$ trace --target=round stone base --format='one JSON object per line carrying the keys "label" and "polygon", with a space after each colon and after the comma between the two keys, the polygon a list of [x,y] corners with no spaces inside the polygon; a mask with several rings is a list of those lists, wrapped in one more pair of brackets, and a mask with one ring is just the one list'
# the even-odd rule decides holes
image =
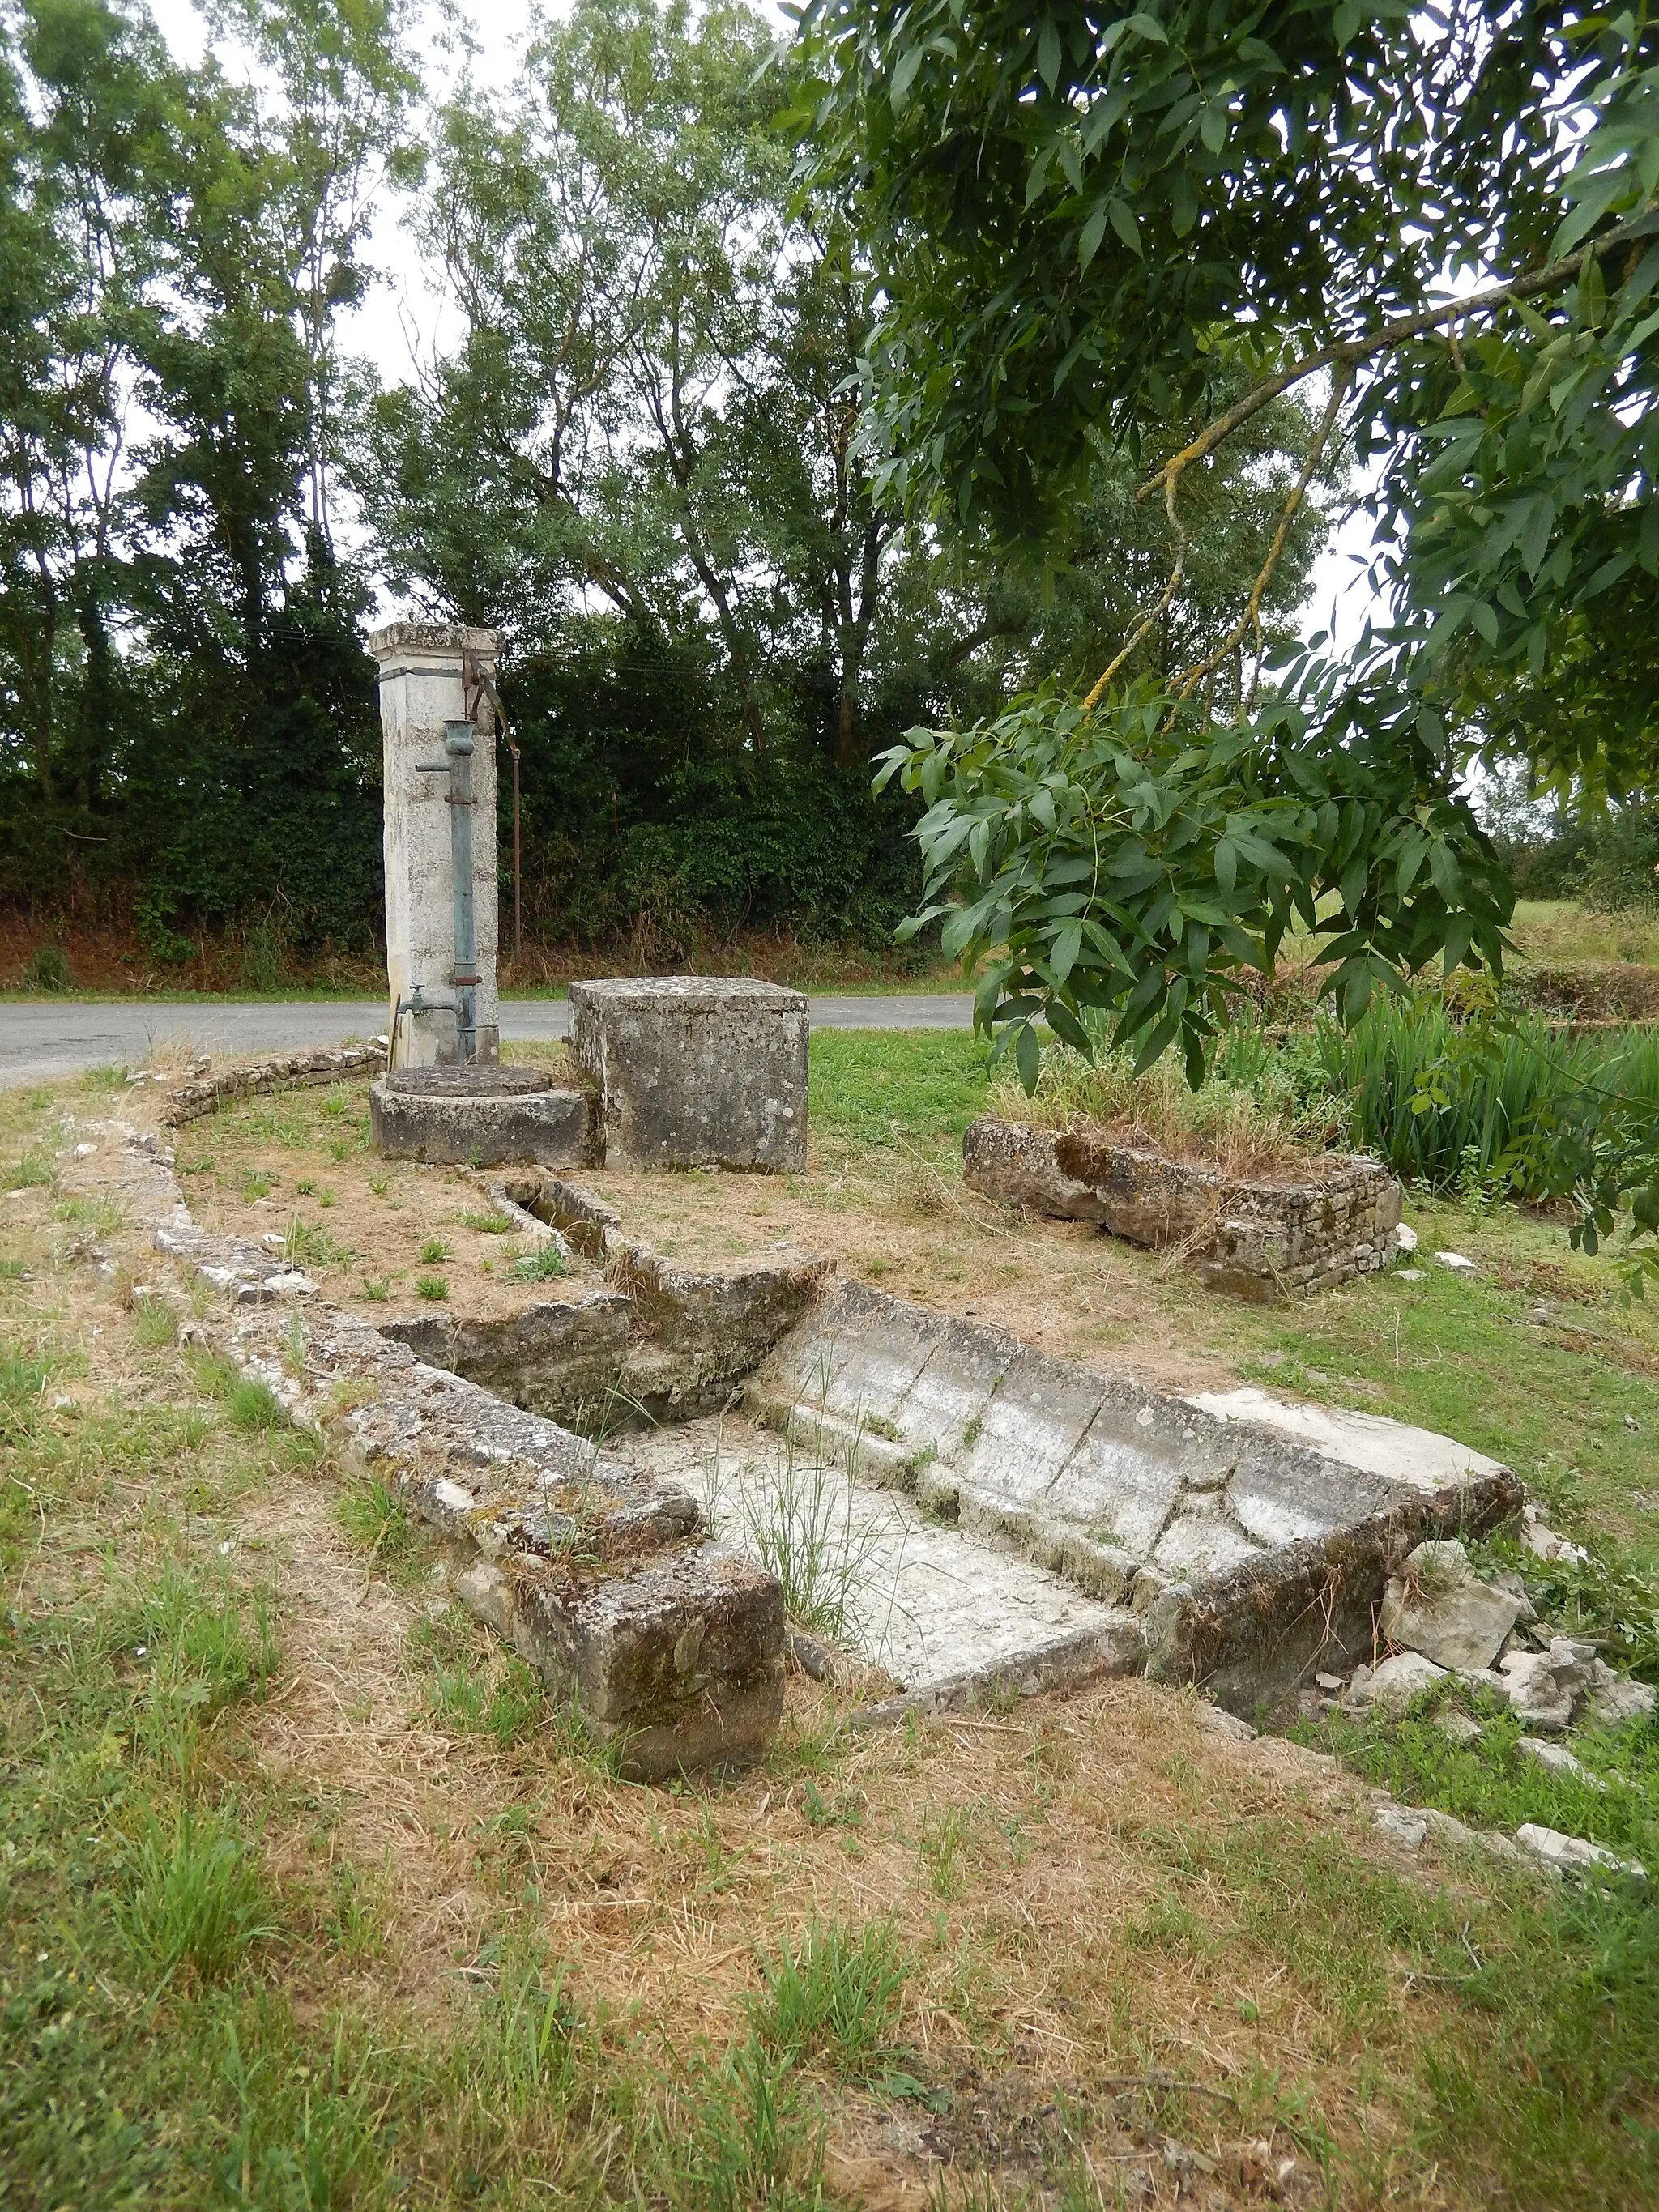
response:
{"label": "round stone base", "polygon": [[[554,1088],[549,1079],[529,1070],[475,1067],[413,1070],[374,1084],[369,1090],[374,1142],[384,1156],[438,1164],[580,1166],[589,1162],[590,1116],[587,1098],[580,1091]],[[516,1079],[508,1088],[484,1088],[480,1078],[531,1078],[531,1088]]]}

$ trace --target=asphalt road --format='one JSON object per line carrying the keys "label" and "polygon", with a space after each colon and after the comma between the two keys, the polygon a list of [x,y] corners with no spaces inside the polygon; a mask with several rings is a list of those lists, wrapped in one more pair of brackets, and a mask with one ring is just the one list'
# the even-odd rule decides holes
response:
{"label": "asphalt road", "polygon": [[[183,1041],[202,1053],[239,1054],[298,1048],[373,1036],[386,1028],[386,1003],[378,1000],[151,1004],[138,1000],[0,1003],[0,1087],[57,1079],[89,1066],[113,1064],[139,1065],[161,1046]],[[834,1029],[957,1028],[969,1025],[973,1000],[968,993],[894,996],[811,995],[812,1025]],[[568,1006],[565,1000],[507,1000],[501,1006],[501,1034],[506,1040],[557,1040],[568,1035]]]}

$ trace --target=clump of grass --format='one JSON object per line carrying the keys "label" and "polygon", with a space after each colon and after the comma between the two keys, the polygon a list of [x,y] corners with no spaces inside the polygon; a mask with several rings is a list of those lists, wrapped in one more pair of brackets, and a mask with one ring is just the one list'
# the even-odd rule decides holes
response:
{"label": "clump of grass", "polygon": [[191,1358],[191,1364],[197,1381],[204,1392],[222,1403],[229,1426],[248,1432],[268,1432],[288,1425],[288,1414],[269,1384],[260,1378],[243,1376],[229,1361],[214,1355],[198,1355]]}
{"label": "clump of grass", "polygon": [[121,1207],[110,1199],[88,1199],[77,1197],[62,1202],[54,1208],[54,1218],[64,1223],[90,1230],[96,1234],[113,1234],[123,1226],[124,1216]]}
{"label": "clump of grass", "polygon": [[179,1316],[169,1302],[149,1294],[136,1295],[131,1304],[135,1330],[141,1342],[152,1348],[161,1348],[174,1343],[178,1336]]}
{"label": "clump of grass", "polygon": [[509,1218],[497,1209],[488,1212],[466,1212],[463,1217],[464,1224],[474,1232],[493,1236],[508,1233],[514,1225]]}
{"label": "clump of grass", "polygon": [[434,1719],[459,1732],[484,1735],[505,1748],[534,1735],[548,1717],[548,1702],[541,1680],[524,1662],[505,1651],[454,1607],[433,1620],[419,1623],[410,1634],[411,1649],[427,1660],[428,1671],[423,1686],[424,1701]]}
{"label": "clump of grass", "polygon": [[131,1888],[121,1910],[123,1930],[146,1981],[164,1981],[185,1967],[204,1982],[225,1978],[235,1971],[253,1945],[277,1933],[262,1868],[228,1810],[200,1814],[185,1806],[167,1820],[148,1810],[132,1848]]}
{"label": "clump of grass", "polygon": [[292,1267],[319,1267],[346,1261],[350,1255],[320,1224],[308,1224],[296,1212],[291,1218],[284,1238],[283,1256]]}
{"label": "clump of grass", "polygon": [[565,1255],[557,1245],[550,1242],[539,1245],[536,1250],[521,1255],[514,1261],[512,1273],[516,1279],[526,1282],[550,1280],[567,1275],[570,1271]]}
{"label": "clump of grass", "polygon": [[237,1382],[225,1400],[226,1419],[232,1427],[250,1433],[264,1433],[288,1425],[289,1416],[270,1385],[258,1377],[241,1377]]}
{"label": "clump of grass", "polygon": [[334,1508],[337,1523],[350,1540],[368,1551],[369,1567],[378,1565],[394,1585],[406,1585],[419,1577],[424,1565],[425,1547],[419,1526],[401,1499],[383,1483],[369,1480],[353,1484],[340,1495]]}
{"label": "clump of grass", "polygon": [[83,1072],[80,1079],[80,1088],[83,1092],[101,1093],[124,1089],[129,1071],[125,1065],[106,1064],[88,1068]]}
{"label": "clump of grass", "polygon": [[[762,1476],[742,1482],[736,1502],[745,1548],[781,1583],[785,1612],[793,1621],[836,1642],[857,1643],[860,1632],[854,1602],[884,1530],[881,1523],[860,1516],[856,1487],[827,1456],[823,1431],[815,1431],[811,1448],[801,1449],[790,1437],[781,1440],[774,1468]],[[848,1457],[856,1455],[856,1439]]]}
{"label": "clump of grass", "polygon": [[890,1921],[872,1922],[856,1930],[841,1923],[814,1922],[795,1948],[786,1948],[775,1966],[763,1966],[763,1992],[750,2005],[756,2033],[769,2049],[795,2060],[815,2056],[843,2075],[861,2080],[895,2057],[894,2032],[910,1965]]}
{"label": "clump of grass", "polygon": [[20,1189],[50,1186],[55,1181],[55,1170],[50,1156],[40,1150],[32,1150],[25,1152],[18,1161],[6,1170],[6,1188]]}
{"label": "clump of grass", "polygon": [[251,1202],[268,1196],[276,1179],[273,1173],[262,1170],[250,1169],[244,1171],[242,1181],[242,1194],[245,1199]]}
{"label": "clump of grass", "polygon": [[386,1277],[381,1276],[364,1275],[362,1279],[362,1294],[366,1301],[373,1303],[385,1303],[389,1297],[389,1285]]}
{"label": "clump of grass", "polygon": [[1348,1134],[1347,1102],[1334,1095],[1310,1043],[1293,1048],[1245,1025],[1223,1036],[1209,1079],[1194,1092],[1179,1062],[1167,1058],[1137,1077],[1132,1053],[1102,1048],[1092,1064],[1079,1053],[1057,1046],[1046,1054],[1035,1094],[1030,1097],[1012,1073],[993,1082],[990,1109],[1005,1119],[1061,1130],[1092,1125],[1121,1142],[1155,1148],[1170,1157],[1199,1162],[1239,1179],[1306,1169]]}
{"label": "clump of grass", "polygon": [[418,1279],[416,1285],[417,1294],[422,1300],[434,1303],[447,1301],[449,1292],[447,1282],[444,1278],[436,1276],[423,1276]]}
{"label": "clump of grass", "polygon": [[450,1257],[450,1246],[440,1237],[430,1237],[424,1241],[421,1248],[420,1257],[423,1264],[431,1267],[441,1266]]}

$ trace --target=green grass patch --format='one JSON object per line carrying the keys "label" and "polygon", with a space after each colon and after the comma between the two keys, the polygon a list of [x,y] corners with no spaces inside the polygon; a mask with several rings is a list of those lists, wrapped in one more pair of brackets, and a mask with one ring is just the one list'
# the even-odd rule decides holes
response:
{"label": "green grass patch", "polygon": [[934,1152],[955,1149],[967,1124],[985,1110],[988,1092],[987,1047],[969,1032],[962,1030],[819,1030],[810,1040],[809,1111],[819,1139],[835,1139],[842,1147],[892,1147],[906,1144]]}
{"label": "green grass patch", "polygon": [[890,2068],[902,2056],[893,2039],[903,1991],[912,1966],[890,1922],[880,1920],[854,1929],[842,1923],[813,1923],[795,1948],[786,1948],[775,1963],[762,1962],[763,1989],[750,2008],[755,2031],[767,2049],[798,2060],[811,2057],[848,2078],[864,2079]]}
{"label": "green grass patch", "polygon": [[409,1587],[425,1577],[431,1554],[421,1525],[400,1498],[385,1484],[372,1480],[352,1483],[338,1497],[333,1508],[336,1522],[351,1541],[367,1553],[369,1568],[378,1568],[395,1587]]}

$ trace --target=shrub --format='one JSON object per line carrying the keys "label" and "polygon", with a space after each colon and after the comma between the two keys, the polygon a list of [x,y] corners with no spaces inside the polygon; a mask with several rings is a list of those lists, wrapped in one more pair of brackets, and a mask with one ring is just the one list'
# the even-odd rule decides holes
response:
{"label": "shrub", "polygon": [[22,987],[26,991],[40,995],[55,994],[71,988],[72,978],[67,957],[59,946],[44,944],[33,953],[23,971]]}

